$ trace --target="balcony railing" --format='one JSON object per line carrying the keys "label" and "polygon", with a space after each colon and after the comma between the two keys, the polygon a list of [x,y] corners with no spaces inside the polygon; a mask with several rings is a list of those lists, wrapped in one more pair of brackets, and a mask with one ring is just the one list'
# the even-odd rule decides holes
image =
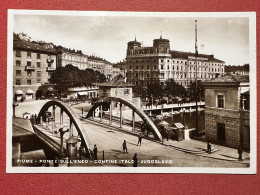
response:
{"label": "balcony railing", "polygon": [[55,71],[56,68],[52,67],[46,67],[46,71],[48,72],[53,71]]}
{"label": "balcony railing", "polygon": [[33,71],[37,68],[36,67],[32,66],[25,66],[25,71]]}

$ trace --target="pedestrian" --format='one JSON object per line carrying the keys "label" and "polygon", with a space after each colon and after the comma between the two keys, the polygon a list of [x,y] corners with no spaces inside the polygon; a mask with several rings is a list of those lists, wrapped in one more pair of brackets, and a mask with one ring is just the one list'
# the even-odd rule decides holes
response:
{"label": "pedestrian", "polygon": [[210,155],[211,153],[211,145],[208,139],[207,146],[207,151]]}
{"label": "pedestrian", "polygon": [[133,159],[133,167],[137,167],[138,160],[137,157],[137,153],[135,153]]}
{"label": "pedestrian", "polygon": [[59,167],[59,160],[56,156],[54,162],[54,167]]}
{"label": "pedestrian", "polygon": [[149,128],[150,127],[146,128],[147,132],[147,137],[149,137],[149,135],[150,129]]}
{"label": "pedestrian", "polygon": [[139,142],[141,147],[142,138],[142,134],[140,133],[138,137],[138,142],[137,147],[139,144]]}
{"label": "pedestrian", "polygon": [[165,129],[165,132],[167,140],[168,142],[169,133],[168,128],[167,130],[167,126]]}
{"label": "pedestrian", "polygon": [[241,144],[238,149],[239,158],[238,156],[239,161],[244,161],[242,160],[242,156],[243,150]]}
{"label": "pedestrian", "polygon": [[97,152],[97,147],[95,143],[94,145],[93,152],[94,156],[94,160],[97,160],[97,154],[98,150]]}
{"label": "pedestrian", "polygon": [[79,157],[80,161],[82,157],[82,151],[83,153],[82,149],[82,145],[80,145],[79,150]]}
{"label": "pedestrian", "polygon": [[126,140],[124,140],[123,145],[123,149],[124,153],[127,153],[127,149]]}

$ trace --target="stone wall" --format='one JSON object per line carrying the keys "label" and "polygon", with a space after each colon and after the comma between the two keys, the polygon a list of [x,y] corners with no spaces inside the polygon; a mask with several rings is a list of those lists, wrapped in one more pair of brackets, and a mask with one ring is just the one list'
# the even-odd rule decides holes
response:
{"label": "stone wall", "polygon": [[212,107],[211,109],[206,109],[205,112],[205,129],[206,139],[210,139],[209,140],[214,142],[218,142],[217,125],[218,123],[222,123],[225,124],[225,141],[224,145],[234,148],[238,148],[241,143],[240,142],[240,135],[242,139],[242,145],[245,150],[249,150],[250,142],[250,133],[249,128],[250,130],[249,119],[249,114],[244,114],[242,120],[241,124],[240,122],[241,120],[240,115],[240,111],[227,111],[226,110],[225,115],[218,115],[217,112],[211,111]]}

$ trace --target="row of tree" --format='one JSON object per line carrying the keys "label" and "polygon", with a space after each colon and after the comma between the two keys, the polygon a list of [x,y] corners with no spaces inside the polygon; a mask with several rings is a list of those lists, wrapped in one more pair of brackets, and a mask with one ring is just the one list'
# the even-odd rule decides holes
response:
{"label": "row of tree", "polygon": [[67,89],[72,87],[76,87],[91,86],[95,83],[101,83],[106,81],[106,79],[105,75],[99,72],[92,69],[90,69],[80,70],[79,68],[74,66],[70,64],[69,64],[64,67],[58,67],[51,75],[50,79],[50,83],[55,84],[60,93],[66,93]]}
{"label": "row of tree", "polygon": [[146,89],[145,89],[141,87],[135,87],[133,91],[136,94],[147,98],[151,101],[159,100],[160,101],[167,97],[168,100],[179,99],[188,99],[191,101],[195,101],[197,96],[197,100],[198,100],[204,97],[204,89],[201,84],[201,80],[197,82],[197,90],[198,94],[196,96],[196,84],[195,82],[191,82],[187,89],[183,86],[177,83],[176,83],[174,79],[170,79],[164,83],[166,84],[161,86],[159,82],[152,83],[148,85]]}

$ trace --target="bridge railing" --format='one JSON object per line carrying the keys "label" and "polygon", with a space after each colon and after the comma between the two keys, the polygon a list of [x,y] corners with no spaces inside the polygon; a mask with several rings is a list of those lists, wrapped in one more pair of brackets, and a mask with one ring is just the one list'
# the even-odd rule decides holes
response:
{"label": "bridge railing", "polygon": [[35,131],[38,136],[43,140],[53,149],[57,152],[60,152],[60,144],[59,144],[47,135],[40,130],[39,128],[41,128],[40,126],[36,125],[35,124],[34,129]]}

